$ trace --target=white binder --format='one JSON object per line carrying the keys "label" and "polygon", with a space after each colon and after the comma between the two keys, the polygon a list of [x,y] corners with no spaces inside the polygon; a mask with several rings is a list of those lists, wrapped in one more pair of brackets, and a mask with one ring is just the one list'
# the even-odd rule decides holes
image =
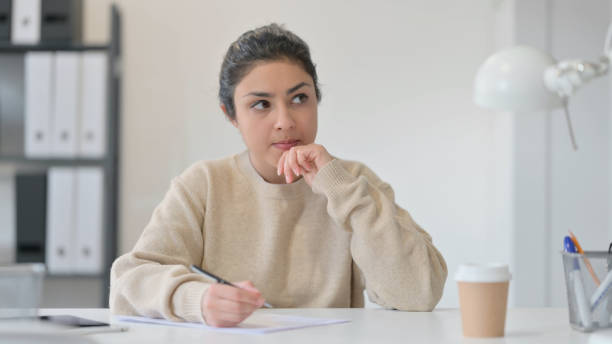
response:
{"label": "white binder", "polygon": [[40,32],[41,4],[41,0],[12,0],[11,40],[13,44],[35,44],[39,42],[40,38]]}
{"label": "white binder", "polygon": [[48,158],[51,152],[51,128],[53,96],[53,80],[54,62],[53,54],[48,52],[29,52],[25,54],[25,110],[24,108],[25,116],[24,125],[25,137],[24,148],[26,157],[35,158]]}
{"label": "white binder", "polygon": [[107,56],[105,52],[84,52],[82,56],[82,64],[81,113],[81,124],[79,132],[79,155],[88,158],[101,158],[105,155],[106,139],[106,132],[107,92]]}
{"label": "white binder", "polygon": [[51,167],[48,172],[47,213],[46,256],[46,261],[49,273],[54,274],[68,274],[73,272],[73,262],[76,257],[75,252],[76,241],[74,237],[75,229],[75,171],[73,168],[61,167]]}
{"label": "white binder", "polygon": [[102,167],[81,167],[76,169],[76,178],[77,182],[76,193],[76,247],[75,272],[86,274],[98,274],[103,272],[103,202],[104,180]]}
{"label": "white binder", "polygon": [[80,56],[78,52],[57,52],[55,56],[54,100],[51,144],[53,156],[61,158],[73,158],[77,156],[77,138],[78,118],[80,91]]}

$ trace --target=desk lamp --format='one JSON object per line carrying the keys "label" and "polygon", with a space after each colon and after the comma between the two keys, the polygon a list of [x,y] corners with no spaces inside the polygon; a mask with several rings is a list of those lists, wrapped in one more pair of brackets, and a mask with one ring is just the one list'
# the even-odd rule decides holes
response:
{"label": "desk lamp", "polygon": [[612,34],[612,23],[608,29],[604,46],[603,56],[597,62],[591,62],[579,59],[573,60],[565,60],[558,62],[548,54],[528,46],[514,46],[498,52],[489,57],[480,67],[477,73],[475,81],[474,98],[475,103],[482,107],[500,110],[522,112],[554,110],[563,107],[573,148],[577,151],[577,146],[571,123],[568,106],[569,98],[579,87],[593,79],[607,74],[612,56],[610,48],[610,41]]}

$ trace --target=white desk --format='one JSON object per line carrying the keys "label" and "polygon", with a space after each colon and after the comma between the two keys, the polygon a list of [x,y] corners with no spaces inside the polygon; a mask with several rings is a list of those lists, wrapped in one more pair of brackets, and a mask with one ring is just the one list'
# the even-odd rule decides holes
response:
{"label": "white desk", "polygon": [[[510,309],[507,316],[506,329],[506,336],[502,338],[480,339],[471,339],[462,337],[460,314],[457,309],[443,309],[428,313],[390,311],[381,309],[263,309],[259,311],[306,316],[351,319],[349,323],[301,329],[275,333],[254,335],[220,333],[208,330],[143,324],[120,323],[130,328],[127,332],[117,333],[92,334],[87,337],[101,343],[260,343],[270,344],[277,343],[307,343],[311,344],[338,343],[472,343],[480,344],[497,343],[519,343],[523,344],[536,343],[601,343],[601,335],[610,335],[608,342],[612,343],[612,329],[586,334],[571,329],[568,320],[567,308],[539,308],[537,309]],[[43,309],[40,314],[71,314],[97,320],[110,321],[108,309]]]}

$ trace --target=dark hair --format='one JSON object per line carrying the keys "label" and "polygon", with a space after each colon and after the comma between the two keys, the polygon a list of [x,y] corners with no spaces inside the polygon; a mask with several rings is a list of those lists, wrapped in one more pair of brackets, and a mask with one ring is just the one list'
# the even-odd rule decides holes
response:
{"label": "dark hair", "polygon": [[235,106],[233,98],[236,86],[248,72],[252,70],[257,62],[264,61],[272,61],[286,59],[300,64],[313,80],[317,100],[321,99],[315,66],[311,59],[308,45],[300,38],[290,31],[275,23],[274,23],[245,32],[231,44],[225,56],[221,67],[219,96],[221,103],[225,106],[229,119],[236,119]]}

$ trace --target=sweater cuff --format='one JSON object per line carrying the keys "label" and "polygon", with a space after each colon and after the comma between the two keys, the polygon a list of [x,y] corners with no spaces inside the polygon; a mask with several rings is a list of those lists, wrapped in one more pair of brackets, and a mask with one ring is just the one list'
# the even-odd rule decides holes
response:
{"label": "sweater cuff", "polygon": [[190,281],[182,284],[177,288],[172,298],[173,310],[174,314],[179,317],[188,322],[199,323],[205,323],[201,309],[201,303],[204,292],[207,290],[210,284],[198,281]]}
{"label": "sweater cuff", "polygon": [[314,179],[312,185],[313,191],[316,193],[325,195],[329,198],[335,198],[341,192],[340,187],[341,185],[355,181],[356,177],[350,174],[343,166],[340,160],[334,159],[320,169]]}

